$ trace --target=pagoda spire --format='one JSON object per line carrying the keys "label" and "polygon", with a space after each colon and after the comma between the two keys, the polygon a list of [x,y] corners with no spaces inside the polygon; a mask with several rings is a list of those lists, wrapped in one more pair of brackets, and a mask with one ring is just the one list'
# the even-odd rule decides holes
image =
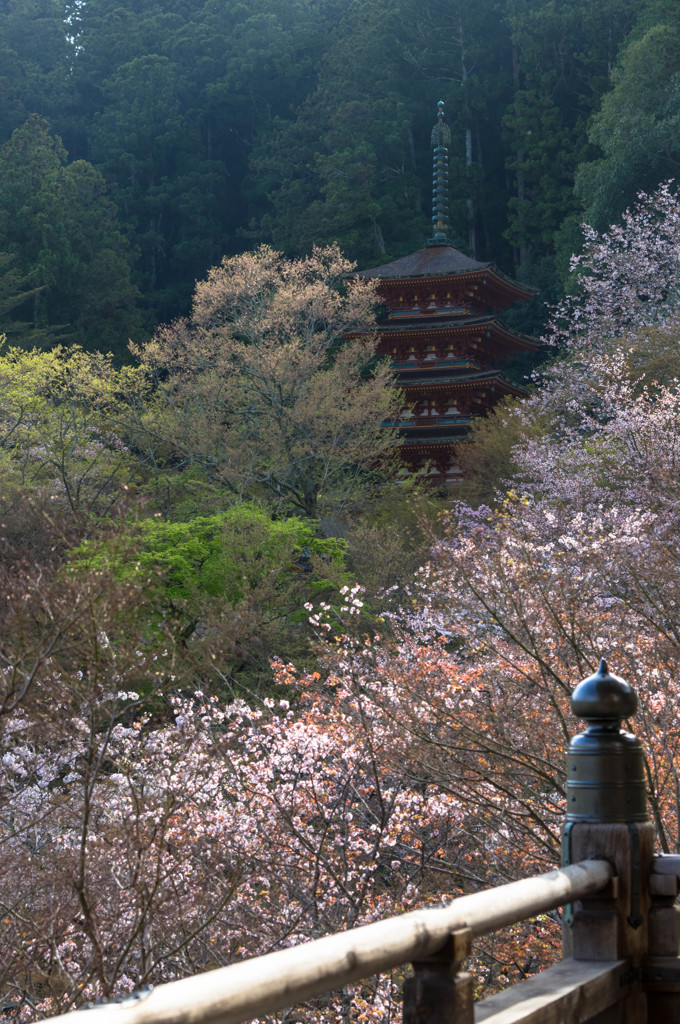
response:
{"label": "pagoda spire", "polygon": [[450,130],[444,120],[444,103],[441,99],[438,103],[438,119],[431,133],[431,143],[434,149],[433,168],[433,211],[432,222],[434,226],[434,237],[428,241],[428,245],[451,244],[447,236],[449,210],[448,201],[448,148],[450,141]]}

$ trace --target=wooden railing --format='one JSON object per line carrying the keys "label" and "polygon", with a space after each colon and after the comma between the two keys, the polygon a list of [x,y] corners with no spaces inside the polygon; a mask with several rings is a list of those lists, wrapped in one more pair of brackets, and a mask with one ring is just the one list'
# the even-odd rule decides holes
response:
{"label": "wooden railing", "polygon": [[[87,1019],[93,1024],[142,1024],[184,1024],[196,1020],[204,1024],[235,1024],[268,1014],[411,961],[431,973],[433,964],[445,964],[445,973],[469,954],[470,939],[603,890],[614,874],[607,861],[587,861],[577,865],[463,897],[444,907],[416,911],[188,978],[159,986],[138,1002],[124,1008],[122,1004],[103,1006]],[[73,1023],[70,1014],[52,1020]]]}
{"label": "wooden railing", "polygon": [[[653,826],[647,818],[641,746],[619,724],[634,711],[635,697],[625,683],[610,675],[603,661],[598,672],[574,691],[574,710],[591,725],[570,744],[567,777],[567,816],[564,832],[564,868],[463,897],[445,906],[415,911],[202,974],[161,985],[118,1002],[90,1008],[86,1024],[236,1024],[273,1013],[410,962],[414,971],[404,984],[404,1024],[520,1024],[657,1024],[680,1024],[680,910],[676,904],[680,881],[680,856],[653,856]],[[472,978],[462,969],[474,938],[563,906],[565,959],[550,969],[474,1005]],[[71,1014],[52,1019],[56,1022],[74,1023]]]}

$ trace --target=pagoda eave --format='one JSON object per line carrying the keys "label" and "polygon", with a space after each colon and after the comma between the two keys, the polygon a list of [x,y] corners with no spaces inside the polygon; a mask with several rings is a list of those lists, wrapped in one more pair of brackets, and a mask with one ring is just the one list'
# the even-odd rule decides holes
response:
{"label": "pagoda eave", "polygon": [[431,438],[406,437],[400,439],[400,444],[412,447],[425,447],[432,448],[436,447],[441,448],[450,446],[459,443],[464,440],[467,440],[467,436],[463,436],[459,439],[452,439],[451,437]]}
{"label": "pagoda eave", "polygon": [[440,440],[436,439],[400,438],[400,447],[408,451],[409,454],[419,452],[431,452],[436,454],[440,454],[448,452],[455,447],[461,444],[466,444],[469,440],[467,436],[463,436],[457,439],[444,438]]}
{"label": "pagoda eave", "polygon": [[495,318],[490,317],[476,318],[465,318],[431,323],[430,318],[420,318],[417,322],[413,320],[403,324],[391,321],[377,325],[377,331],[381,340],[386,342],[392,337],[405,340],[430,338],[433,340],[453,335],[472,336],[484,336],[500,343],[510,344],[527,351],[536,351],[541,344],[538,340],[529,336],[511,331]]}
{"label": "pagoda eave", "polygon": [[427,279],[458,278],[465,274],[485,271],[494,265],[489,261],[484,262],[471,259],[448,242],[441,245],[430,245],[385,264],[355,272],[351,276],[364,280],[377,279],[380,283],[381,287],[392,282],[402,283],[411,281],[420,284]]}
{"label": "pagoda eave", "polygon": [[[465,285],[484,289],[489,303],[496,308],[507,308],[516,302],[530,300],[539,291],[532,287],[522,285],[503,274],[493,264],[489,264],[483,269],[460,272],[451,277],[451,284],[459,288]],[[424,275],[400,278],[380,279],[379,288],[381,295],[386,298],[390,294],[395,295],[400,292],[441,287],[443,282],[449,280],[448,276]]]}
{"label": "pagoda eave", "polygon": [[397,379],[397,385],[407,398],[411,393],[422,394],[428,394],[434,391],[438,392],[453,393],[461,391],[488,391],[519,398],[527,397],[528,390],[497,377],[462,381],[451,378],[445,380],[411,381]]}

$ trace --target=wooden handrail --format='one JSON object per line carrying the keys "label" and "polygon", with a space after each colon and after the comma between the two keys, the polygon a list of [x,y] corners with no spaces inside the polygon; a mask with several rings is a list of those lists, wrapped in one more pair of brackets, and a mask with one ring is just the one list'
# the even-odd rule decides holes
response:
{"label": "wooden handrail", "polygon": [[[453,933],[468,929],[476,937],[602,891],[613,876],[612,866],[605,860],[586,860],[571,866],[459,898],[446,906],[414,911],[198,975],[161,985],[139,1000],[96,1007],[87,1012],[87,1024],[238,1024],[323,994],[369,976],[437,953]],[[70,1014],[52,1018],[52,1024],[74,1024]]]}

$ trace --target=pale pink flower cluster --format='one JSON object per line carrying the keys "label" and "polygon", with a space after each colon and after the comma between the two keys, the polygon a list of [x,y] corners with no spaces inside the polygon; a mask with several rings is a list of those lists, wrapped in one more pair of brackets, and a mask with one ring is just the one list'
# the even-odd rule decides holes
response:
{"label": "pale pink flower cluster", "polygon": [[[267,698],[258,706],[203,697],[172,698],[173,720],[159,727],[148,714],[131,718],[124,710],[133,693],[120,691],[98,718],[84,707],[77,729],[66,721],[42,739],[31,717],[10,722],[10,742],[0,765],[0,781],[12,811],[0,827],[3,844],[0,893],[4,947],[12,950],[3,982],[22,1019],[55,1012],[85,999],[109,998],[151,982],[156,983],[305,940],[413,906],[429,864],[443,864],[457,833],[458,803],[450,798],[414,791],[404,766],[397,767],[387,748],[392,731],[382,726],[375,708],[359,722],[355,698],[339,702],[318,697],[302,684],[303,707],[294,715],[287,700]],[[382,981],[372,993],[361,989],[362,1011],[379,1020],[385,991]]]}

